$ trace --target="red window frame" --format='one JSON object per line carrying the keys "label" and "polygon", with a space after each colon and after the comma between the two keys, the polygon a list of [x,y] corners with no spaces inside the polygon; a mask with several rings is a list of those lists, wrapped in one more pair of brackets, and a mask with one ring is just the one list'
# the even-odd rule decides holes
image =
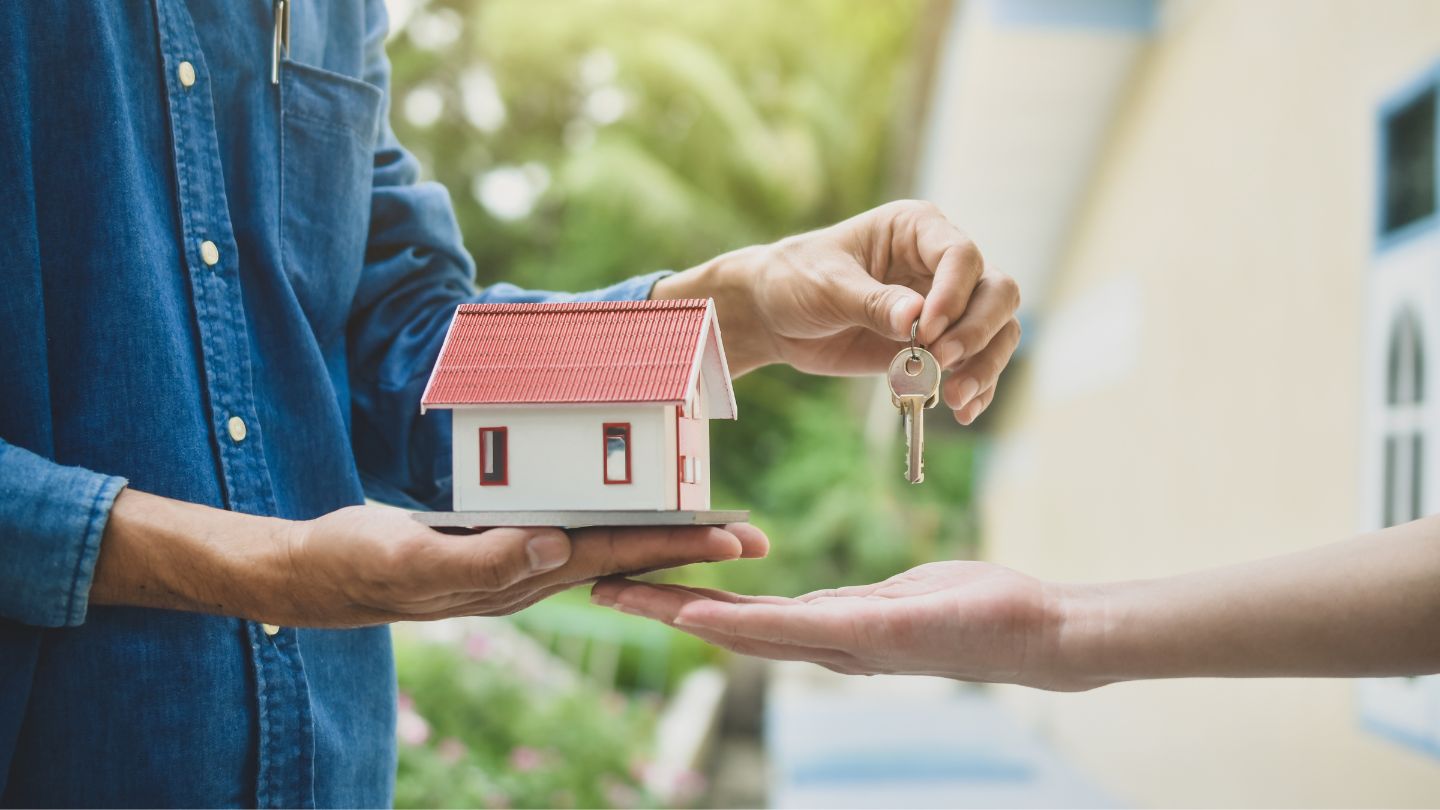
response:
{"label": "red window frame", "polygon": [[[508,458],[509,454],[508,439],[508,428],[503,426],[480,427],[477,434],[479,447],[478,477],[480,486],[503,486],[508,485]],[[486,458],[485,435],[489,433],[501,436],[501,451],[497,460],[500,468],[498,480],[486,480],[485,466]]]}
{"label": "red window frame", "polygon": [[[602,424],[602,480],[605,485],[618,484],[632,484],[632,439],[633,433],[630,422],[607,422]],[[609,474],[608,456],[608,442],[611,437],[610,432],[612,428],[623,430],[625,453],[625,474],[623,479],[612,479]]]}

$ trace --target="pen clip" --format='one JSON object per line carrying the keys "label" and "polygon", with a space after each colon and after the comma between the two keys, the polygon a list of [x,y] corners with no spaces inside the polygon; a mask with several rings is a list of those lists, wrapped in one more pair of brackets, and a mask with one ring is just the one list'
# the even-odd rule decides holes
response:
{"label": "pen clip", "polygon": [[291,0],[273,0],[272,5],[274,20],[272,40],[271,85],[278,85],[282,57],[288,57],[290,49],[290,10]]}

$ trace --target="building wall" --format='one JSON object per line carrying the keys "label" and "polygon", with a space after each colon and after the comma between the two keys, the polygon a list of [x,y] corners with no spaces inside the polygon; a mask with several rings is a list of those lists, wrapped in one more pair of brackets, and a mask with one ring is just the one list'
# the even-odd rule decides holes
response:
{"label": "building wall", "polygon": [[[583,406],[475,407],[454,410],[454,485],[457,510],[612,509],[677,509],[675,407],[663,405],[597,405]],[[479,486],[479,427],[499,427],[508,428],[509,483],[502,486]],[[602,425],[615,422],[630,422],[632,471],[630,484],[604,484]]]}
{"label": "building wall", "polygon": [[[1126,96],[1031,334],[1030,357],[1003,381],[991,423],[997,440],[981,496],[988,557],[1045,578],[1085,581],[1156,576],[1296,550],[1344,538],[1368,523],[1362,508],[1362,391],[1367,273],[1372,264],[1377,105],[1440,58],[1440,3],[1282,0],[1168,3],[1161,26]],[[1120,799],[1147,806],[1430,806],[1440,799],[1440,760],[1362,729],[1353,684],[1344,680],[1192,681],[1121,684],[1078,695],[1053,695],[1006,688],[1000,693]]]}

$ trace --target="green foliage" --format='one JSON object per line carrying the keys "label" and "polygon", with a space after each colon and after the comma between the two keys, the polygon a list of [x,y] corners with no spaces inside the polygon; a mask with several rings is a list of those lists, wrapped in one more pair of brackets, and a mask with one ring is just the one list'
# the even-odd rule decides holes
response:
{"label": "green foliage", "polygon": [[511,661],[486,658],[484,636],[472,636],[464,647],[412,640],[397,633],[397,668],[402,691],[399,727],[401,742],[395,801],[397,807],[581,807],[654,806],[655,799],[645,794],[641,781],[655,718],[654,704],[604,691],[582,680],[572,688],[549,688]]}
{"label": "green foliage", "polygon": [[[505,281],[543,289],[584,290],[658,268],[691,266],[726,250],[829,224],[883,202],[901,134],[914,125],[903,102],[913,77],[922,0],[572,0],[539,4],[530,0],[415,0],[420,3],[392,43],[397,133],[452,195],[481,283]],[[970,539],[971,444],[957,432],[930,431],[926,484],[913,488],[903,482],[900,447],[878,455],[864,437],[864,385],[767,368],[738,381],[741,422],[712,424],[714,503],[750,509],[775,542],[772,560],[688,569],[680,578],[742,589],[788,593],[887,576],[922,560],[953,554]],[[931,426],[949,419],[942,410],[932,411]]]}
{"label": "green foliage", "polygon": [[691,636],[676,633],[664,625],[640,620],[612,610],[598,610],[589,603],[589,588],[581,587],[556,595],[511,617],[511,621],[578,669],[606,682],[612,681],[629,693],[648,692],[667,695],[683,676],[700,666],[718,662],[722,651]]}

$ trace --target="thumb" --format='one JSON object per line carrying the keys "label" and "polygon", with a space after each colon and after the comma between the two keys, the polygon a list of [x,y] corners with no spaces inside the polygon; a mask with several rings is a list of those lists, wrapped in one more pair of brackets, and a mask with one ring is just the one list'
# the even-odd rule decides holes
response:
{"label": "thumb", "polygon": [[858,274],[852,279],[848,279],[836,293],[841,296],[840,309],[853,324],[863,326],[889,339],[896,340],[908,340],[912,324],[919,318],[925,300],[919,293],[905,286],[881,283],[867,274]]}
{"label": "thumb", "polygon": [[476,545],[467,573],[467,578],[472,587],[484,590],[503,590],[538,574],[558,568],[569,560],[571,555],[570,537],[562,530],[550,528],[498,528],[465,538]]}

